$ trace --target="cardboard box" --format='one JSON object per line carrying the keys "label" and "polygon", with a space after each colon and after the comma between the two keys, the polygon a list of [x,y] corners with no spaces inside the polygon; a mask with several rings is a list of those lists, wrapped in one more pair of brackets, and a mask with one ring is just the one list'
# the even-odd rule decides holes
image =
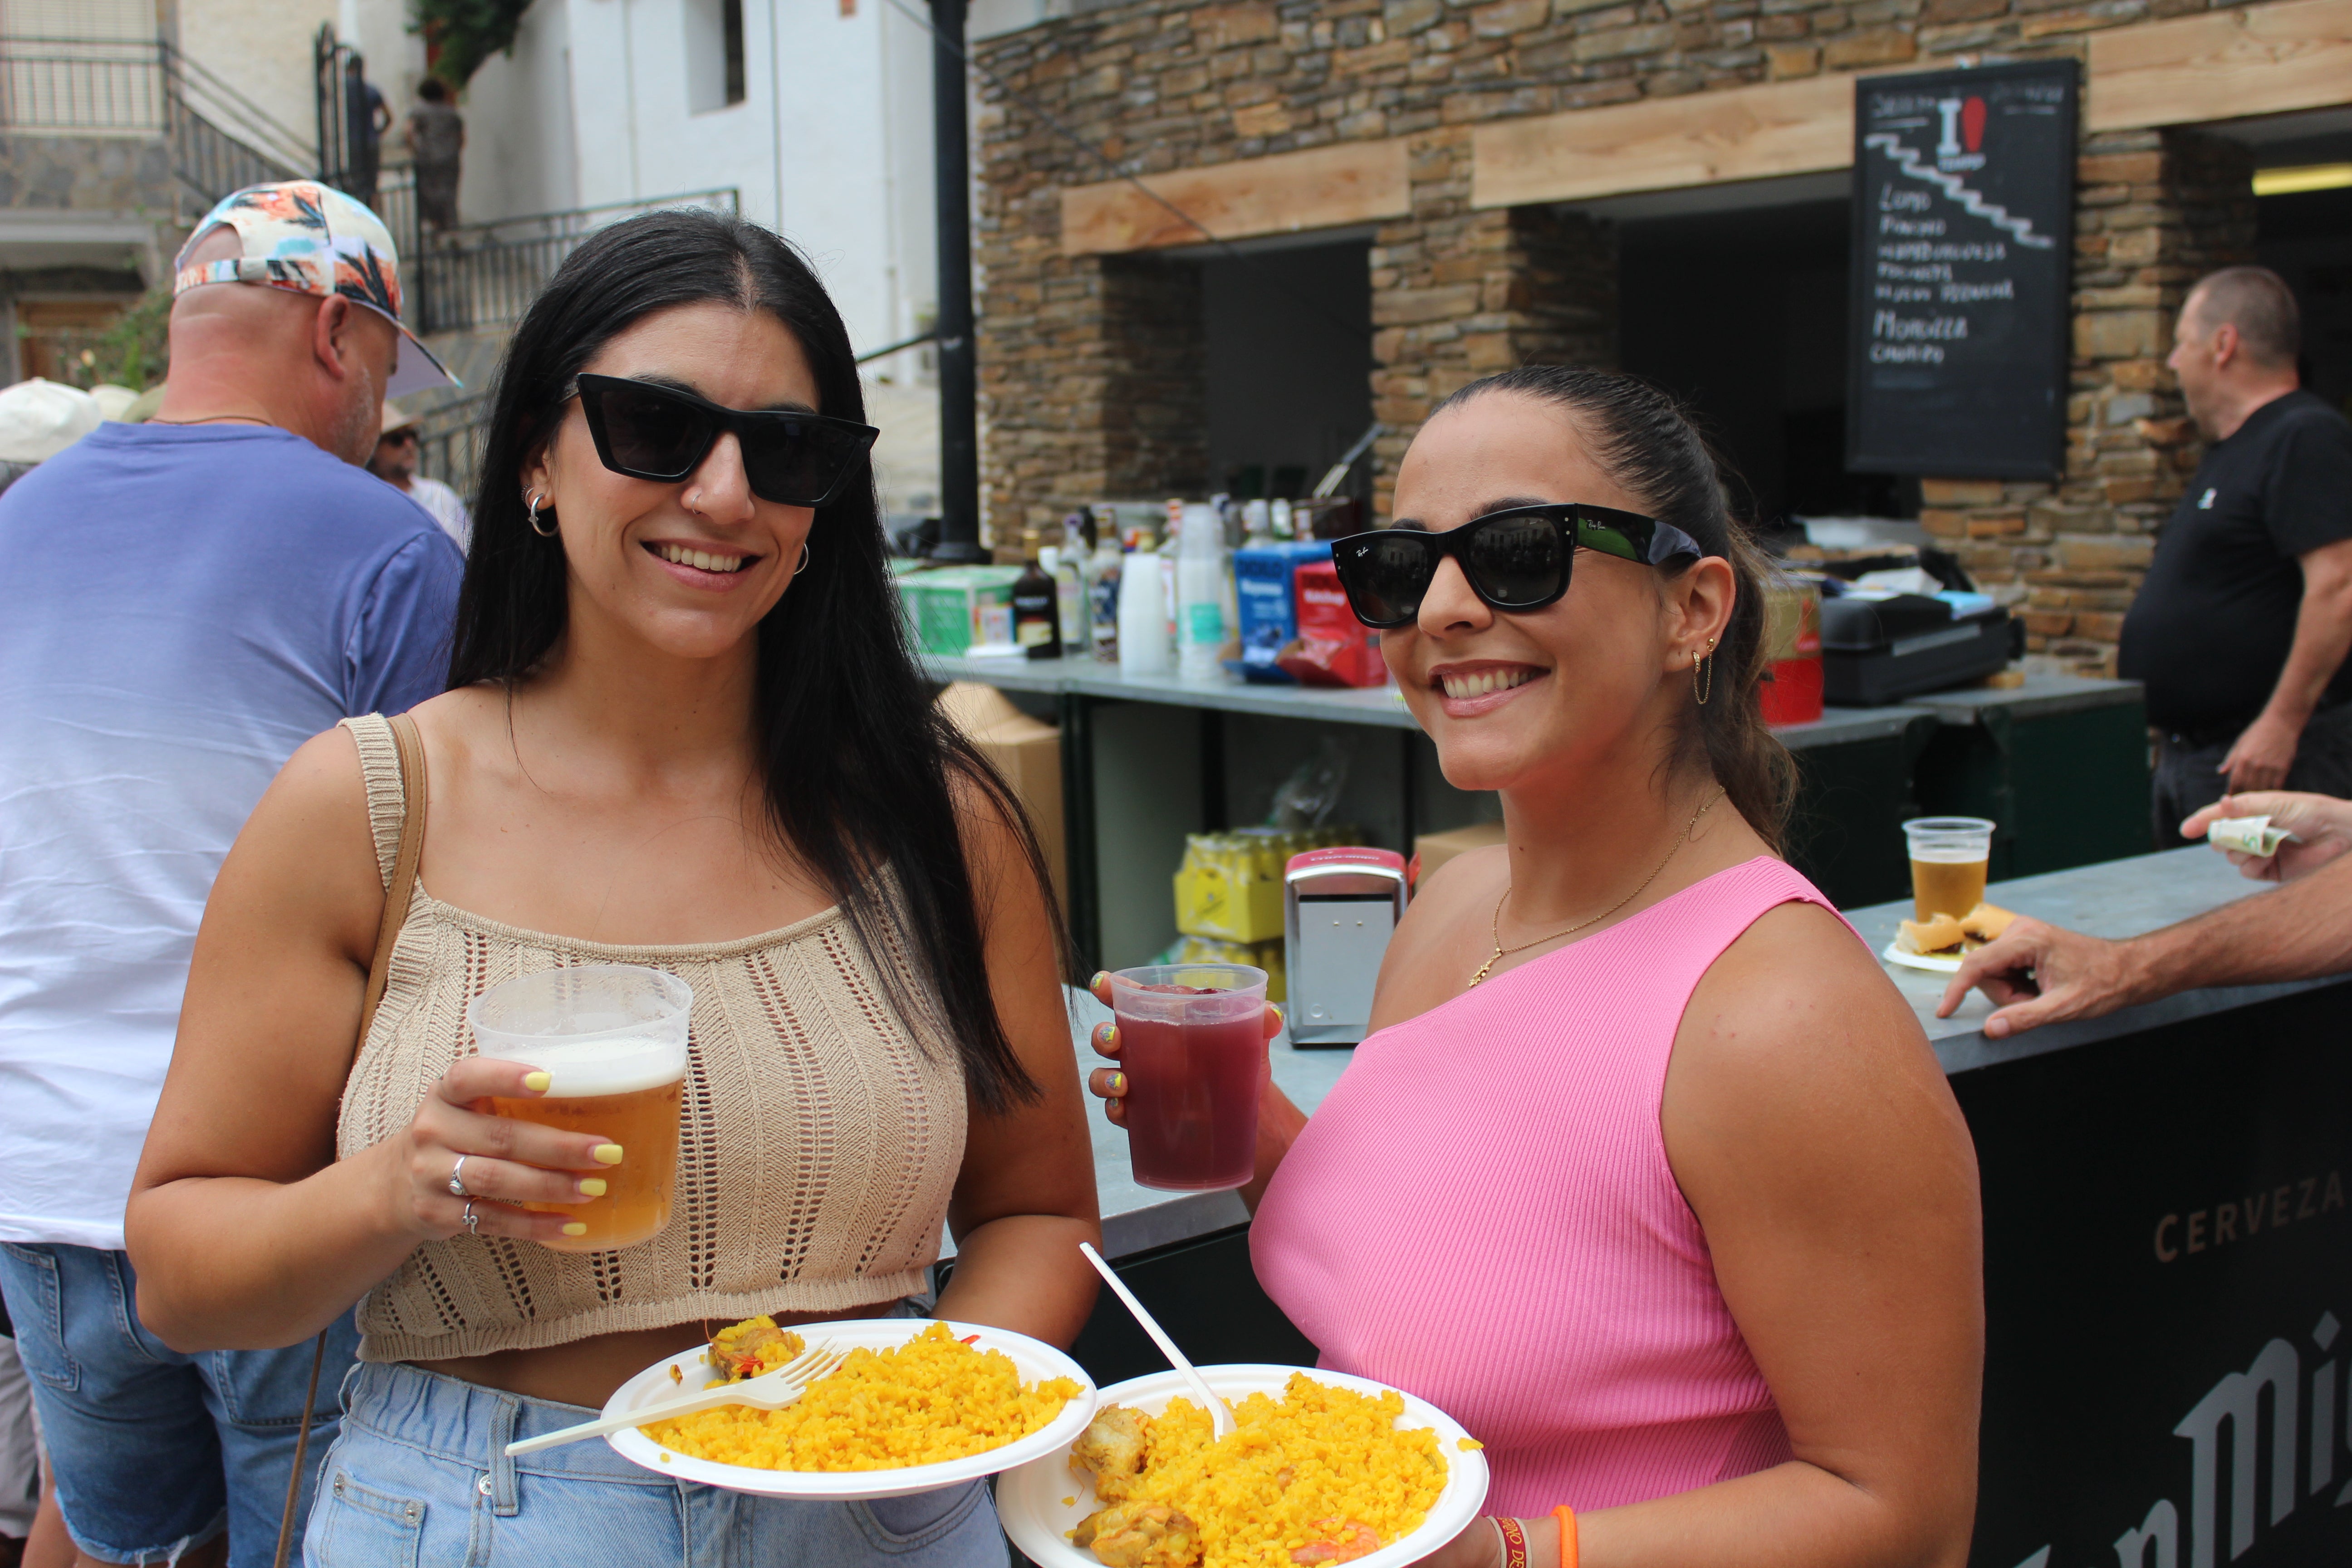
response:
{"label": "cardboard box", "polygon": [[941,711],[964,733],[1003,778],[1027,815],[1043,851],[1056,900],[1066,910],[1068,891],[1058,729],[1022,713],[1000,690],[975,682],[957,682],[943,689],[937,700]]}
{"label": "cardboard box", "polygon": [[1475,823],[1465,827],[1437,833],[1419,835],[1415,837],[1412,877],[1415,888],[1452,858],[1470,849],[1505,843],[1504,823],[1497,821]]}

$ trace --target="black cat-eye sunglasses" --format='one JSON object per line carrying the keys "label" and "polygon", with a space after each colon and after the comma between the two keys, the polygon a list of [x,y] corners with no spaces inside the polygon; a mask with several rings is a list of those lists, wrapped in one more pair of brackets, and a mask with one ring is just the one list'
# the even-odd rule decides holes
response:
{"label": "black cat-eye sunglasses", "polygon": [[583,374],[574,383],[599,459],[608,469],[629,477],[667,482],[682,481],[698,467],[722,431],[737,436],[750,488],[759,498],[782,505],[815,507],[830,503],[861,466],[880,432],[869,426],[799,411],[730,409],[677,388],[649,382]]}

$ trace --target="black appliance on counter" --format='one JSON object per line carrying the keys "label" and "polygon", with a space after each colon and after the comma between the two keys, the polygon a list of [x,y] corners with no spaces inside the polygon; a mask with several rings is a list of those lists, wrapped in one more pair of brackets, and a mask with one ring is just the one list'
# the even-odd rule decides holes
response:
{"label": "black appliance on counter", "polygon": [[1837,706],[1876,706],[1895,703],[1911,695],[1968,684],[1999,672],[2022,650],[2021,626],[2004,606],[1976,599],[1955,605],[1950,598],[1919,594],[1876,595],[1850,590],[1822,600],[1822,642],[1825,701]]}

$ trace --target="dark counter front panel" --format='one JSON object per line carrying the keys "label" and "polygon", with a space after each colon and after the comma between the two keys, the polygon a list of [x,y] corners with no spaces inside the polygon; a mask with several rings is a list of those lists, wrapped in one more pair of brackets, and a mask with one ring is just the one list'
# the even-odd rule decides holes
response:
{"label": "dark counter front panel", "polygon": [[2352,1563],[2352,1450],[2347,1447],[2352,1325],[2352,984],[2339,984],[2092,1045],[1954,1075],[1952,1081],[1976,1137],[1986,1206],[1989,1335],[1982,1474],[1973,1568],[2285,1568]]}

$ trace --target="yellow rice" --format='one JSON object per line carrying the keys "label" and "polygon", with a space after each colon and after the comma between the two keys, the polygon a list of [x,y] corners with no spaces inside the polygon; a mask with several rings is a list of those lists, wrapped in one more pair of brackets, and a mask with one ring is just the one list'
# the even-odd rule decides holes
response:
{"label": "yellow rice", "polygon": [[1201,1549],[1198,1568],[1296,1568],[1292,1552],[1334,1538],[1348,1523],[1370,1526],[1384,1547],[1418,1529],[1447,1484],[1447,1464],[1433,1429],[1397,1430],[1404,1402],[1393,1390],[1370,1396],[1293,1373],[1279,1400],[1255,1393],[1233,1405],[1236,1431],[1214,1440],[1207,1414],[1185,1399],[1173,1399],[1148,1426],[1144,1470],[1127,1505],[1165,1503],[1193,1521]]}
{"label": "yellow rice", "polygon": [[640,1430],[666,1448],[697,1458],[766,1469],[832,1472],[888,1469],[950,1461],[1002,1447],[1045,1427],[1081,1389],[1068,1379],[1047,1379],[1024,1388],[1016,1363],[998,1351],[982,1352],[954,1338],[945,1324],[935,1323],[901,1346],[881,1351],[856,1349],[838,1371],[811,1385],[799,1402],[778,1411],[731,1405],[646,1426]]}

